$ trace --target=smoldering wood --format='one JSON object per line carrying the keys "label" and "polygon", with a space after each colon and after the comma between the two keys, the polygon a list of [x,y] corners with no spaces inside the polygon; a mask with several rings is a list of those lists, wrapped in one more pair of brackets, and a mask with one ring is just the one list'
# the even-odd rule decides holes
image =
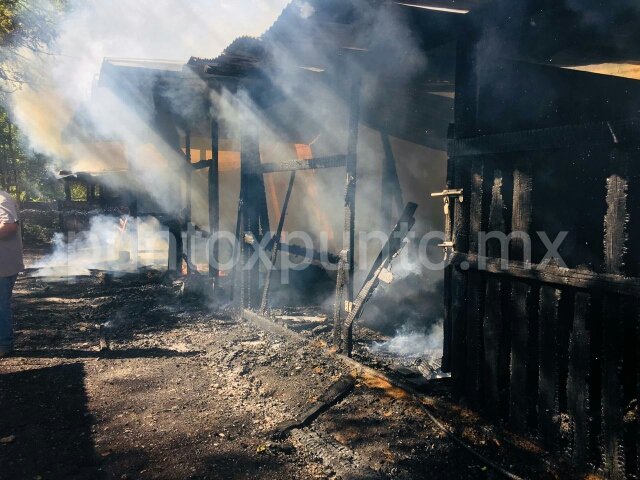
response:
{"label": "smoldering wood", "polygon": [[549,285],[543,285],[540,289],[539,312],[539,328],[538,332],[539,338],[539,377],[538,400],[538,436],[542,443],[551,449],[557,446],[559,429],[559,401],[557,335],[558,307],[561,291]]}
{"label": "smoldering wood", "polygon": [[588,329],[591,303],[590,294],[585,292],[577,292],[575,296],[573,326],[570,336],[569,349],[569,360],[567,390],[567,409],[569,417],[570,445],[570,455],[575,464],[580,465],[587,461],[589,457],[591,431],[589,386],[590,382],[590,351],[591,345],[589,327]]}
{"label": "smoldering wood", "polygon": [[379,283],[379,277],[382,271],[390,265],[392,261],[399,253],[404,245],[404,239],[415,223],[414,214],[418,206],[410,201],[406,206],[398,222],[395,226],[388,238],[380,253],[374,262],[366,279],[363,286],[358,295],[354,300],[351,309],[342,326],[342,346],[348,356],[351,357],[352,347],[352,334],[353,322],[362,314],[364,306],[371,296]]}
{"label": "smoldering wood", "polygon": [[250,173],[260,174],[291,171],[342,167],[346,166],[347,160],[347,155],[335,155],[337,156],[319,157],[308,159],[286,160],[288,161],[263,163],[250,169]]}
{"label": "smoldering wood", "polygon": [[267,266],[260,310],[263,315],[267,308],[267,306],[272,272],[275,266],[277,255],[281,242],[283,227],[295,179],[296,171],[294,170],[291,174],[277,229],[273,241],[273,245],[271,250],[270,261]]}
{"label": "smoldering wood", "polygon": [[451,157],[522,152],[529,152],[598,146],[636,144],[640,135],[640,118],[616,122],[602,122],[563,126],[506,133],[464,138],[457,138],[449,143],[448,153]]}

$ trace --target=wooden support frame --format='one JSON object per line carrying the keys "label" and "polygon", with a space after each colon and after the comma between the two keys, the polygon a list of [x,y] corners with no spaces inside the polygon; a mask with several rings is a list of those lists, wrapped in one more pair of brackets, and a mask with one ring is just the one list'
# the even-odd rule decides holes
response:
{"label": "wooden support frame", "polygon": [[185,174],[185,203],[184,220],[186,224],[186,258],[187,274],[190,275],[193,273],[192,258],[192,244],[191,240],[190,229],[192,218],[192,190],[191,192],[192,182],[191,155],[191,132],[188,127],[185,132],[185,160],[188,167],[184,170]]}
{"label": "wooden support frame", "polygon": [[[208,173],[208,192],[209,214],[209,222],[210,240],[219,232],[220,219],[219,168],[219,124],[217,112],[213,112],[211,119],[211,136],[212,158]],[[219,270],[214,266],[214,262],[219,262],[219,242],[209,241],[209,277],[213,284],[214,292],[218,290]]]}
{"label": "wooden support frame", "polygon": [[260,311],[263,316],[268,306],[268,298],[270,286],[271,276],[274,269],[278,251],[281,243],[281,240],[284,223],[296,175],[295,169],[291,174],[289,183],[276,233],[273,239],[273,244],[270,257],[270,261],[267,268]]}
{"label": "wooden support frame", "polygon": [[343,249],[347,249],[347,262],[349,275],[347,281],[347,300],[352,303],[354,296],[354,272],[355,260],[354,256],[355,244],[355,219],[356,197],[357,169],[357,163],[358,157],[357,153],[359,126],[361,93],[361,78],[357,77],[352,80],[351,93],[351,101],[349,121],[349,131],[346,170],[345,209],[344,240],[346,244]]}

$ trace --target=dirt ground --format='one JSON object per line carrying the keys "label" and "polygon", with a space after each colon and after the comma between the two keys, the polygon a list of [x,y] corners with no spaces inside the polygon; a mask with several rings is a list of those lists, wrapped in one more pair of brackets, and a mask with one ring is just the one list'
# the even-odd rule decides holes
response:
{"label": "dirt ground", "polygon": [[[299,341],[263,331],[223,309],[218,309],[184,298],[173,283],[164,284],[160,275],[114,279],[99,275],[52,283],[29,277],[19,279],[15,293],[17,350],[14,356],[0,360],[0,479],[219,479],[416,478],[502,478],[499,474],[452,442],[430,421],[411,395],[373,376],[357,375],[353,392],[319,417],[307,428],[296,430],[284,441],[273,441],[270,434],[278,423],[295,417],[343,374],[355,374],[349,366],[328,356],[326,343],[320,340]],[[522,478],[566,478],[574,476],[570,470],[555,465],[559,460],[507,435],[493,437],[491,428],[480,418],[450,401],[447,380],[435,380],[426,387],[430,409],[476,450]],[[100,350],[101,335],[110,348]]]}

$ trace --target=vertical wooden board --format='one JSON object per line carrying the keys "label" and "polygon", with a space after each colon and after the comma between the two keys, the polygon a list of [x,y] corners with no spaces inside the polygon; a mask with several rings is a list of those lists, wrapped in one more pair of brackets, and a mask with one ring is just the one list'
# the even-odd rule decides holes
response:
{"label": "vertical wooden board", "polygon": [[570,455],[574,464],[581,466],[589,459],[589,451],[591,430],[590,411],[590,400],[589,396],[591,344],[589,328],[589,320],[591,304],[589,294],[584,292],[577,292],[575,296],[573,325],[569,345],[569,368],[567,386],[567,401],[570,435]]}
{"label": "vertical wooden board", "polygon": [[509,415],[509,422],[513,430],[517,432],[525,432],[527,424],[527,417],[530,405],[530,400],[528,396],[527,384],[529,340],[529,314],[527,309],[531,286],[521,281],[513,281],[511,287],[511,306],[510,310],[511,328],[511,345]]}
{"label": "vertical wooden board", "polygon": [[[626,474],[624,439],[623,404],[624,400],[622,380],[622,372],[624,353],[623,331],[625,310],[622,299],[611,295],[604,296],[603,308],[602,342],[603,346],[602,365],[602,466],[604,475],[611,478],[624,478]],[[627,238],[626,225],[628,221],[627,208],[627,169],[628,157],[625,151],[615,148],[611,155],[610,162],[611,173],[606,184],[606,199],[607,209],[604,221],[604,244],[605,272],[612,274],[623,274]]]}
{"label": "vertical wooden board", "polygon": [[513,185],[513,208],[511,232],[515,234],[512,243],[510,260],[521,261],[530,261],[530,242],[528,237],[531,224],[532,214],[532,189],[531,162],[528,156],[518,159],[514,172]]}
{"label": "vertical wooden board", "polygon": [[627,206],[627,190],[628,186],[627,173],[627,158],[626,153],[616,149],[612,154],[611,163],[612,173],[607,180],[606,189],[606,196],[607,210],[604,222],[605,230],[604,246],[605,264],[605,273],[620,274],[624,273],[624,259],[626,251],[626,243],[627,239],[626,226],[628,221]]}
{"label": "vertical wooden board", "polygon": [[623,328],[621,299],[611,295],[606,295],[603,301],[603,321],[602,340],[603,346],[601,411],[602,421],[602,473],[606,478],[621,479],[626,477],[624,448],[623,395],[621,381],[621,373],[623,357],[621,334]]}
{"label": "vertical wooden board", "polygon": [[539,379],[538,402],[538,436],[543,444],[552,448],[558,445],[559,413],[559,403],[557,333],[558,307],[561,292],[550,285],[543,285],[540,290],[539,315]]}
{"label": "vertical wooden board", "polygon": [[[468,402],[473,405],[479,405],[482,387],[482,344],[483,316],[485,285],[485,277],[482,273],[474,271],[468,273],[468,302],[467,325],[467,365],[466,369],[467,377],[466,397]],[[483,185],[483,161],[481,157],[473,157],[471,164],[471,190],[468,201],[470,202],[469,233],[469,252],[478,254],[478,236],[481,229],[482,219]]]}
{"label": "vertical wooden board", "polygon": [[484,394],[487,411],[492,417],[497,418],[500,412],[499,406],[500,400],[500,393],[498,384],[499,366],[500,340],[502,336],[502,328],[503,320],[501,299],[502,295],[501,289],[502,287],[499,277],[495,276],[488,276],[486,283],[486,289],[483,333],[484,337]]}
{"label": "vertical wooden board", "polygon": [[[452,372],[453,394],[461,397],[465,391],[466,376],[467,334],[467,273],[456,269],[452,275],[452,305],[451,309],[452,325]],[[469,202],[460,203],[456,201],[454,209],[453,238],[456,252],[468,253],[469,237]],[[454,187],[469,191],[470,179],[470,171],[469,158],[455,158],[454,179]]]}
{"label": "vertical wooden board", "polygon": [[486,287],[485,276],[481,272],[475,271],[469,271],[468,276],[467,329],[466,334],[467,341],[466,392],[467,401],[472,405],[479,405],[481,401],[483,377],[482,371],[483,359],[483,338],[484,294]]}
{"label": "vertical wooden board", "polygon": [[452,386],[452,392],[455,397],[459,397],[463,396],[465,392],[466,372],[466,358],[467,354],[466,345],[467,289],[467,273],[454,269],[452,273],[452,305],[451,309],[452,323],[452,360],[451,364]]}

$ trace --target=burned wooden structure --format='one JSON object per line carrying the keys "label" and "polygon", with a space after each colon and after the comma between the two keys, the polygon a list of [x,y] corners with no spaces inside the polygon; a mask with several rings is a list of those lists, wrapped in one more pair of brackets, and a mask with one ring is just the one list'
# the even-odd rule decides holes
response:
{"label": "burned wooden structure", "polygon": [[[154,80],[152,91],[156,129],[185,166],[185,216],[171,226],[179,242],[191,235],[186,225],[192,220],[191,172],[207,169],[208,235],[220,231],[225,175],[220,167],[222,152],[239,152],[239,199],[233,213],[238,263],[233,272],[208,271],[214,285],[230,294],[242,311],[268,312],[278,255],[294,255],[326,261],[338,270],[334,312],[336,342],[350,352],[351,328],[400,245],[386,245],[357,294],[354,282],[355,220],[358,215],[359,126],[379,132],[383,153],[380,223],[387,232],[400,220],[412,225],[415,206],[401,188],[389,137],[448,153],[447,183],[441,193],[446,211],[444,248],[450,262],[445,271],[445,328],[443,369],[451,372],[454,395],[554,451],[561,451],[577,465],[615,479],[640,474],[638,422],[640,314],[636,299],[640,294],[640,224],[639,173],[634,157],[640,150],[640,72],[630,67],[640,61],[637,8],[620,1],[609,7],[540,0],[486,1],[341,2],[317,0],[307,2],[314,14],[301,16],[300,5],[293,1],[261,39],[242,37],[215,59],[191,58],[186,65]],[[345,178],[343,244],[331,253],[291,244],[282,238],[284,220],[301,171],[330,169]],[[327,91],[340,100],[344,149],[336,153],[328,126],[304,111],[303,105]],[[263,162],[261,141],[266,124],[285,142],[309,146],[309,154]],[[265,179],[277,172],[290,173],[284,204],[270,219]],[[384,27],[391,21],[406,43],[391,42]],[[225,116],[230,102],[241,118],[235,128]],[[177,112],[169,98],[189,98],[188,107]],[[253,256],[259,248],[269,261],[264,269]],[[210,258],[219,259],[220,242],[211,243]],[[126,62],[111,62],[110,69],[128,69]],[[182,246],[175,253],[182,260]]]}
{"label": "burned wooden structure", "polygon": [[[640,446],[637,404],[640,375],[637,350],[640,316],[637,297],[640,292],[638,236],[640,232],[638,166],[633,160],[639,151],[640,81],[575,70],[586,61],[596,64],[637,61],[637,43],[616,44],[616,37],[638,23],[637,11],[598,9],[589,12],[612,22],[597,32],[581,24],[581,13],[563,5],[551,7],[543,2],[524,2],[518,17],[495,17],[491,23],[500,27],[491,36],[478,23],[457,46],[455,123],[449,149],[448,188],[464,190],[464,202],[453,202],[449,250],[451,265],[446,272],[447,292],[444,364],[452,373],[454,394],[506,423],[511,430],[530,435],[550,450],[562,452],[577,465],[612,479],[637,475]],[[560,34],[571,30],[572,40]],[[500,44],[509,52],[495,50]]]}

